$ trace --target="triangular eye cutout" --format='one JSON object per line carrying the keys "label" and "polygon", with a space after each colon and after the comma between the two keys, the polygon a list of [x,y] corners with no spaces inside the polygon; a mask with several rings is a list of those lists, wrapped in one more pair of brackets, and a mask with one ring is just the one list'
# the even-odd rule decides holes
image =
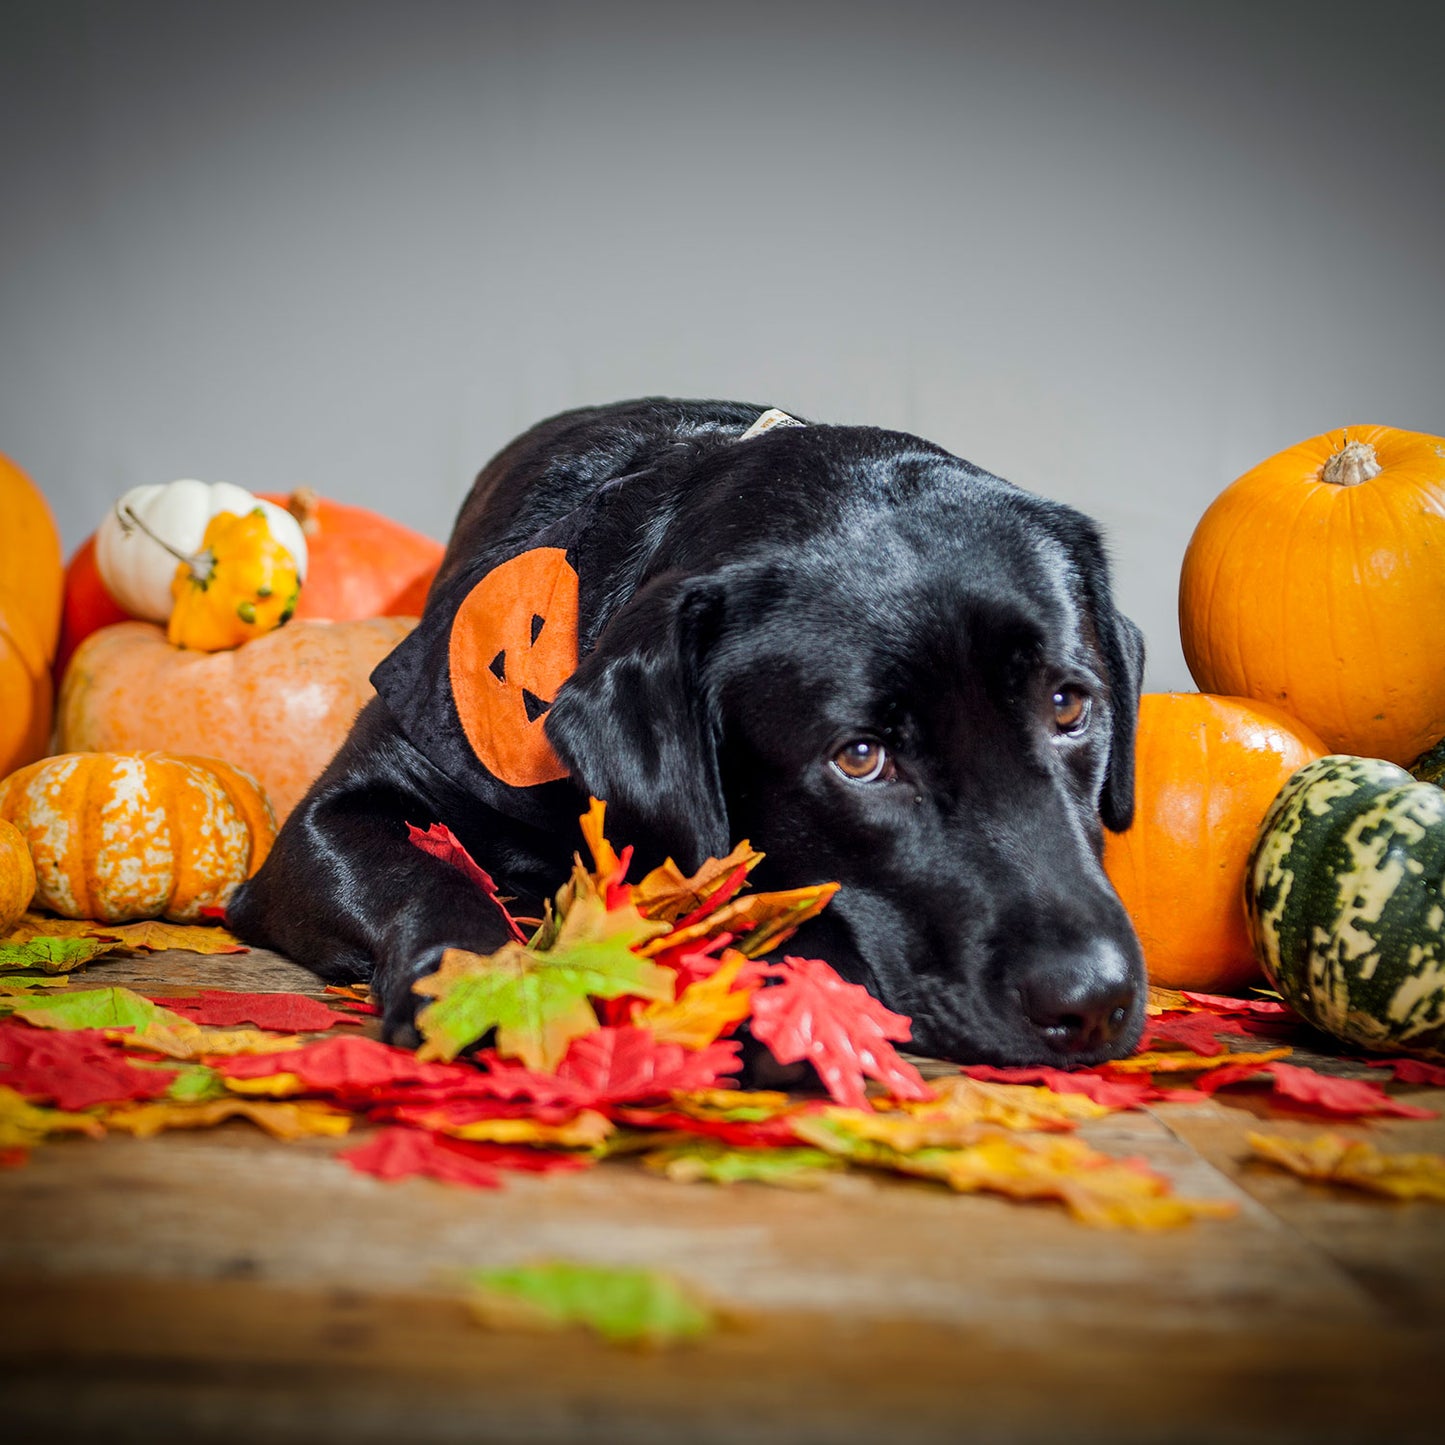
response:
{"label": "triangular eye cutout", "polygon": [[548,711],[550,703],[539,698],[526,689],[522,689],[522,696],[528,722],[534,722]]}
{"label": "triangular eye cutout", "polygon": [[531,620],[531,642],[535,645],[545,624],[545,618],[540,614],[533,614]]}
{"label": "triangular eye cutout", "polygon": [[498,652],[487,668],[499,682],[505,682],[505,650]]}

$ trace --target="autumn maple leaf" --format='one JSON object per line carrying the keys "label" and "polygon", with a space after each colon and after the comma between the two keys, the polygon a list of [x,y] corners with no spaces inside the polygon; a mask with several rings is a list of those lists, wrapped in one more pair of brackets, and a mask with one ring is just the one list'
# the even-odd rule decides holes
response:
{"label": "autumn maple leaf", "polygon": [[420,1011],[416,1024],[425,1039],[418,1057],[450,1059],[495,1028],[497,1052],[543,1072],[555,1071],[571,1040],[599,1027],[590,999],[633,995],[640,998],[670,1000],[675,986],[675,975],[632,951],[667,926],[644,919],[630,904],[609,910],[593,879],[579,866],[574,874],[571,899],[549,923],[529,945],[509,943],[489,957],[448,949],[437,972],[414,985],[415,993],[436,1000]]}
{"label": "autumn maple leaf", "polygon": [[911,1020],[887,1009],[861,986],[845,982],[825,961],[790,957],[765,969],[773,985],[758,990],[753,998],[752,1033],[782,1064],[807,1060],[817,1071],[830,1095],[839,1103],[856,1108],[868,1108],[863,1082],[864,1075],[874,1078],[900,1099],[928,1099],[933,1094],[914,1067],[899,1057],[889,1041],[906,1041],[911,1035]]}

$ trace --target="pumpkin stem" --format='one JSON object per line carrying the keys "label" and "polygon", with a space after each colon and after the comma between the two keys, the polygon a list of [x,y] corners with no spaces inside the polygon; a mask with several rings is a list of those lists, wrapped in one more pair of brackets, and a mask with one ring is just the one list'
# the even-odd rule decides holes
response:
{"label": "pumpkin stem", "polygon": [[286,509],[297,521],[304,536],[311,537],[319,531],[321,526],[319,516],[321,498],[315,488],[304,486],[293,490],[287,498]]}
{"label": "pumpkin stem", "polygon": [[125,534],[138,529],[179,562],[188,567],[192,578],[202,588],[207,587],[215,570],[216,562],[215,553],[208,549],[192,554],[184,553],[156,534],[140,516],[128,505],[123,506],[118,502],[116,506],[116,515]]}
{"label": "pumpkin stem", "polygon": [[1371,480],[1383,470],[1373,447],[1367,443],[1356,441],[1346,441],[1340,450],[1330,457],[1322,469],[1322,480],[1329,484],[1343,486],[1355,486]]}

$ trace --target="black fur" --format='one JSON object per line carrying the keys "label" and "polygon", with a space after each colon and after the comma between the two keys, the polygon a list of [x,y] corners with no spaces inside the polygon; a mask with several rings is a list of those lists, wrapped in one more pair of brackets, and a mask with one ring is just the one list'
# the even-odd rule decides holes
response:
{"label": "black fur", "polygon": [[[745,837],[767,853],[752,881],[769,889],[837,879],[843,886],[827,910],[788,943],[788,952],[819,955],[915,1023],[915,1048],[957,1061],[1082,1063],[1120,1055],[1135,1045],[1143,1018],[1143,961],[1127,916],[1100,868],[1101,827],[1126,828],[1132,815],[1134,731],[1142,667],[1141,635],[1113,606],[1104,552],[1093,524],[1072,509],[1031,495],[913,436],[860,426],[780,428],[739,443],[760,407],[653,399],[562,414],[529,431],[488,464],[464,505],[429,606],[481,561],[500,561],[604,487],[589,554],[608,562],[583,578],[582,660],[552,705],[545,730],[572,777],[534,790],[527,822],[482,804],[418,752],[379,699],[366,707],[342,750],[289,819],[267,864],[234,898],[227,920],[245,939],[278,948],[329,979],[372,980],[391,1037],[409,1037],[413,984],[451,946],[490,951],[505,940],[495,911],[461,875],[408,844],[405,824],[447,823],[525,914],[560,885],[581,842],[575,823],[589,794],[607,799],[610,835],[637,844],[640,866],[670,854],[687,869]],[[877,738],[896,761],[896,776],[873,782],[850,781],[829,761],[846,742]],[[1089,699],[1087,724],[1076,734],[1060,732],[1053,697],[1073,690]]]}

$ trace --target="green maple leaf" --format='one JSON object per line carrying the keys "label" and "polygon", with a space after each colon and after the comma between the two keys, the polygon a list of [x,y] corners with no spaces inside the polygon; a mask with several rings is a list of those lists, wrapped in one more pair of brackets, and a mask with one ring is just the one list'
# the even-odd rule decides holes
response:
{"label": "green maple leaf", "polygon": [[798,1147],[751,1148],[732,1147],[715,1140],[695,1139],[648,1153],[642,1161],[646,1167],[679,1182],[708,1181],[727,1184],[749,1181],[791,1188],[813,1188],[825,1183],[828,1176],[846,1167],[844,1161],[818,1148]]}
{"label": "green maple leaf", "polygon": [[[176,1103],[198,1103],[232,1096],[226,1087],[219,1071],[206,1065],[181,1063],[168,1060],[161,1064],[153,1065],[176,1071],[176,1076],[166,1090],[165,1100]],[[133,1064],[142,1062],[133,1060]]]}
{"label": "green maple leaf", "polygon": [[450,1059],[495,1028],[497,1051],[543,1073],[555,1071],[572,1039],[599,1027],[589,999],[628,996],[671,1001],[676,974],[631,952],[634,947],[668,928],[647,920],[631,905],[609,910],[584,873],[585,889],[574,879],[574,893],[547,933],[547,947],[509,943],[489,957],[448,949],[437,972],[413,986],[416,993],[436,1000],[418,1013],[417,1025],[425,1041],[418,1057]]}
{"label": "green maple leaf", "polygon": [[611,1343],[659,1346],[696,1338],[716,1327],[715,1315],[670,1276],[646,1269],[599,1266],[563,1261],[553,1261],[528,1266],[473,1272],[467,1278],[474,1291],[469,1302],[476,1316],[491,1327],[558,1328],[576,1324],[589,1328]]}
{"label": "green maple leaf", "polygon": [[85,937],[37,937],[22,943],[0,942],[0,968],[37,969],[48,974],[64,973],[79,968],[96,956],[113,950],[118,946],[114,941]]}
{"label": "green maple leaf", "polygon": [[174,1016],[133,991],[120,987],[94,989],[72,989],[52,997],[27,998],[14,1011],[15,1015],[36,1026],[63,1029],[95,1028],[99,1029],[133,1027],[139,1032],[158,1019]]}

